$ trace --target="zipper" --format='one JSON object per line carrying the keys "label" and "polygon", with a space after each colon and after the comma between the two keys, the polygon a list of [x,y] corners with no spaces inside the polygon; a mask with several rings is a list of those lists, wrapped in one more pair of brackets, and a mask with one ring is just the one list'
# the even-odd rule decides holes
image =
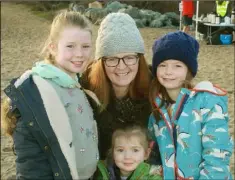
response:
{"label": "zipper", "polygon": [[[184,94],[181,100],[180,101],[179,105],[176,112],[174,116],[174,118],[170,118],[170,122],[172,126],[172,131],[171,129],[166,118],[165,117],[161,109],[159,108],[158,107],[157,103],[154,101],[155,106],[159,109],[159,113],[160,113],[167,127],[169,132],[170,132],[172,141],[174,144],[174,150],[175,156],[174,165],[175,169],[174,171],[174,175],[176,178],[174,179],[178,179],[178,174],[177,169],[178,171],[178,166],[176,162],[176,157],[177,141],[177,134],[176,129],[174,123],[175,120],[178,120],[179,117],[182,112],[183,108],[182,105],[184,105],[184,104],[187,100],[189,96],[188,94]],[[181,176],[180,179],[182,179]],[[175,139],[174,137],[175,135]]]}

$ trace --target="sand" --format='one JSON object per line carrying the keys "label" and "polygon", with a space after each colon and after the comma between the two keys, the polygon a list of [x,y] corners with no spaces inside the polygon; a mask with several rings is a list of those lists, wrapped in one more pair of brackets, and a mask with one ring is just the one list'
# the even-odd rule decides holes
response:
{"label": "sand", "polygon": [[[3,2],[1,4],[1,98],[4,96],[2,92],[3,88],[5,88],[11,78],[16,77],[23,73],[25,70],[30,68],[36,61],[40,60],[39,54],[49,31],[50,21],[44,19],[32,14],[28,8],[22,5]],[[200,42],[199,65],[199,71],[197,76],[195,79],[195,83],[203,80],[209,80],[216,84],[218,84],[228,91],[229,103],[229,112],[230,116],[229,129],[234,139],[234,49],[233,45],[225,46],[206,45],[205,42]],[[12,143],[10,138],[1,135],[1,179],[11,179],[15,177],[15,157],[12,151]],[[151,61],[151,47],[154,39],[171,31],[175,31],[175,29],[158,29],[144,28],[140,30],[145,42],[146,52],[146,57],[149,62]],[[95,42],[98,26],[94,26],[93,42]],[[231,168],[234,175],[234,152],[231,161]],[[193,36],[194,32],[191,32]]]}

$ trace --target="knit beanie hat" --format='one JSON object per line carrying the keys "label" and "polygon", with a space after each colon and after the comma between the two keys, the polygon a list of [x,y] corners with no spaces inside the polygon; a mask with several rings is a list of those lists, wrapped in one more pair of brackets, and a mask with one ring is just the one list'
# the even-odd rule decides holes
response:
{"label": "knit beanie hat", "polygon": [[100,27],[98,31],[98,36],[96,40],[96,46],[95,59],[97,60],[102,57],[107,56],[111,56],[120,53],[134,53],[132,52],[139,53],[144,53],[144,42],[142,37],[138,29],[134,20],[128,14],[122,13],[109,13],[102,21]]}
{"label": "knit beanie hat", "polygon": [[172,32],[167,34],[154,42],[153,49],[152,47],[153,52],[152,67],[152,71],[153,75],[156,75],[156,71],[159,64],[164,61],[167,60],[172,59],[182,61],[189,69],[192,73],[193,77],[196,75],[198,67],[197,59],[199,50],[199,43],[194,38],[187,34],[183,32],[179,31],[175,32]]}

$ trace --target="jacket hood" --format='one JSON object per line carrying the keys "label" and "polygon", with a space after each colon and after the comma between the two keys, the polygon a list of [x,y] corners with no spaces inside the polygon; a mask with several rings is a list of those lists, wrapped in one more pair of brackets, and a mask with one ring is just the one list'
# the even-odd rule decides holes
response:
{"label": "jacket hood", "polygon": [[215,94],[219,96],[223,96],[227,94],[227,91],[215,85],[214,85],[209,81],[203,81],[199,83],[191,90],[198,92],[209,92],[213,94]]}

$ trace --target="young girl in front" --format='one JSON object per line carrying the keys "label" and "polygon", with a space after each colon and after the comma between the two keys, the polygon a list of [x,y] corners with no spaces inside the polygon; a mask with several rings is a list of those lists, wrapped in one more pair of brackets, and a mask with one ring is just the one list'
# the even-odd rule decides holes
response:
{"label": "young girl in front", "polygon": [[182,32],[172,32],[156,40],[153,46],[153,52],[152,69],[155,79],[153,80],[150,95],[150,100],[152,104],[153,112],[149,120],[149,130],[155,140],[159,145],[161,157],[163,165],[163,173],[164,179],[232,179],[229,167],[230,158],[233,150],[233,142],[230,137],[228,130],[228,112],[226,91],[208,81],[202,81],[193,87],[190,82],[196,74],[198,65],[197,60],[199,49],[199,44],[194,38]]}
{"label": "young girl in front", "polygon": [[96,168],[99,157],[97,142],[98,144],[96,123],[93,117],[93,113],[84,91],[98,103],[96,96],[91,92],[83,89],[78,82],[77,73],[83,72],[90,58],[92,49],[91,28],[89,21],[80,14],[76,12],[64,12],[57,15],[54,19],[51,26],[50,34],[44,49],[46,55],[45,60],[36,64],[32,69],[25,72],[20,78],[12,80],[9,86],[4,90],[7,97],[4,102],[2,116],[3,124],[7,134],[12,136],[14,144],[14,149],[16,156],[16,179],[87,179],[91,178]]}
{"label": "young girl in front", "polygon": [[161,172],[161,166],[151,166],[143,161],[148,159],[150,151],[149,140],[147,135],[147,131],[143,128],[137,125],[130,125],[132,126],[127,126],[123,129],[118,129],[113,133],[112,138],[112,146],[110,152],[110,157],[106,160],[105,164],[102,160],[98,164],[98,170],[95,175],[93,179],[102,180],[127,180],[125,179],[132,180],[160,180],[163,178],[160,176]]}

